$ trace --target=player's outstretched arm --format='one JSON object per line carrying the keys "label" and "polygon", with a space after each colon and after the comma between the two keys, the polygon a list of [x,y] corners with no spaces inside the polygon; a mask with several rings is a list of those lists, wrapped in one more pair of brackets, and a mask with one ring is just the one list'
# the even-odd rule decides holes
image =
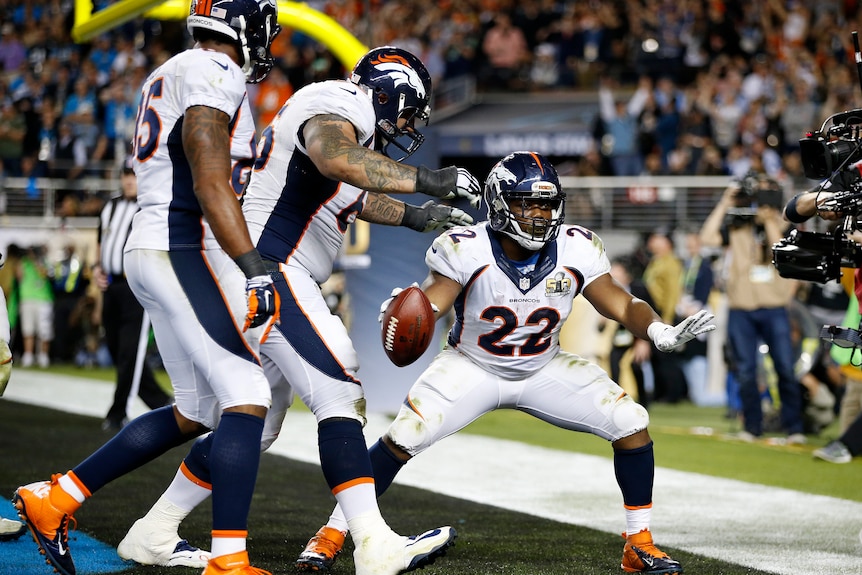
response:
{"label": "player's outstretched arm", "polygon": [[674,326],[663,323],[660,317],[649,304],[633,296],[607,273],[592,282],[584,291],[584,295],[599,313],[620,323],[637,337],[652,341],[660,351],[668,352],[701,334],[715,330],[714,315],[703,309]]}
{"label": "player's outstretched arm", "polygon": [[648,327],[647,332],[649,337],[660,351],[668,352],[682,345],[700,335],[714,330],[717,326],[713,323],[714,315],[706,310],[700,310],[673,326],[659,322],[654,322]]}
{"label": "player's outstretched arm", "polygon": [[474,208],[478,208],[481,201],[481,188],[477,180],[466,169],[453,166],[435,170],[423,167],[417,168],[399,163],[380,153],[362,146],[357,141],[355,128],[351,122],[337,115],[318,115],[309,120],[302,131],[309,157],[321,173],[329,178],[347,183],[367,191],[390,193],[421,193],[440,198],[466,198]]}
{"label": "player's outstretched arm", "polygon": [[370,192],[367,197],[359,218],[370,223],[397,226],[403,226],[421,232],[428,232],[446,230],[456,226],[465,226],[473,223],[473,218],[460,209],[435,202],[430,200],[421,206],[414,206],[393,198],[385,194]]}
{"label": "player's outstretched arm", "polygon": [[320,115],[310,118],[303,130],[306,147],[309,157],[324,177],[347,183],[367,191],[390,193],[410,193],[414,191],[416,175],[416,168],[398,163],[384,155],[364,147],[357,142],[355,125],[338,115]]}

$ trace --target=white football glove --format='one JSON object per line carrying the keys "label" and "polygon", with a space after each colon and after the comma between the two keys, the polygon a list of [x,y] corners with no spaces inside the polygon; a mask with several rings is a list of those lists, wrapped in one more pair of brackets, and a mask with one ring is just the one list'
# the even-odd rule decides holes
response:
{"label": "white football glove", "polygon": [[701,310],[685,319],[675,326],[671,326],[661,322],[654,322],[646,329],[649,337],[660,351],[667,352],[691,340],[699,335],[716,329],[716,325],[712,323],[714,315],[706,310]]}
{"label": "white football glove", "polygon": [[470,204],[474,209],[478,209],[481,205],[482,197],[481,188],[477,179],[467,170],[459,167],[457,170],[457,178],[455,188],[442,198],[444,199],[463,198],[468,200]]}
{"label": "white football glove", "polygon": [[[382,323],[384,314],[386,310],[389,306],[394,298],[404,290],[404,288],[396,287],[390,292],[390,297],[385,300],[381,305],[379,310],[378,321],[380,323]],[[431,305],[432,311],[435,313],[439,312],[439,309],[432,301]],[[417,282],[413,282],[409,287],[420,287]]]}

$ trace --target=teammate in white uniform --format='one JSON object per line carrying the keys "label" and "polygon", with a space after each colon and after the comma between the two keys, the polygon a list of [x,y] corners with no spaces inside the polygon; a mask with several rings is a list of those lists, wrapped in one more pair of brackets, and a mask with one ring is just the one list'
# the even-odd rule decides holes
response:
{"label": "teammate in white uniform", "polygon": [[258,469],[261,436],[271,395],[258,355],[259,340],[278,317],[278,296],[251,239],[237,200],[255,157],[254,130],[245,83],[263,80],[274,63],[268,47],[279,31],[275,0],[200,0],[193,2],[187,24],[197,46],[175,56],[151,73],[142,88],[133,149],[141,205],[125,248],[125,272],[130,286],[150,317],[161,354],[174,388],[175,406],[154,410],[132,421],[108,443],[68,473],[17,489],[13,500],[49,561],[63,575],[76,574],[67,542],[68,519],[94,491],[170,449],[215,427],[208,452],[213,492],[212,556],[203,574],[261,574],[250,565],[246,548],[247,518]]}
{"label": "teammate in white uniform", "polygon": [[[254,171],[242,202],[251,235],[273,278],[281,301],[281,325],[273,329],[261,350],[273,393],[273,406],[267,417],[263,445],[264,449],[276,438],[294,390],[318,418],[321,465],[331,490],[344,509],[354,540],[357,575],[384,575],[408,572],[431,562],[453,544],[456,534],[451,527],[436,528],[413,538],[401,537],[390,529],[380,514],[364,435],[365,400],[357,372],[360,363],[342,320],[330,312],[318,286],[329,277],[349,224],[358,217],[373,223],[406,226],[419,231],[437,230],[473,222],[462,210],[429,201],[419,208],[388,197],[387,192],[410,193],[419,192],[438,197],[465,197],[476,205],[481,199],[479,183],[465,170],[451,167],[436,171],[397,163],[420,146],[424,138],[415,124],[429,121],[431,82],[425,66],[411,53],[391,46],[374,49],[361,58],[348,81],[331,80],[304,86],[289,99],[262,135]],[[191,454],[162,498],[147,515],[136,523],[119,547],[121,551],[132,542],[144,548],[158,531],[165,540],[174,537],[181,518],[207,495],[207,489],[195,486],[210,482],[204,464]],[[297,564],[301,569],[326,570],[325,558],[312,550]],[[397,149],[398,160],[386,155]],[[163,519],[173,517],[173,525]]]}
{"label": "teammate in white uniform", "polygon": [[[664,324],[650,305],[629,295],[609,274],[610,264],[601,241],[594,233],[577,225],[564,225],[564,196],[554,167],[537,153],[515,152],[497,163],[486,180],[484,192],[490,221],[467,227],[455,228],[439,236],[425,254],[431,277],[423,289],[441,317],[454,308],[455,318],[446,346],[412,387],[398,415],[385,434],[370,450],[378,492],[386,489],[402,466],[411,458],[490,411],[502,408],[517,409],[563,429],[592,433],[612,442],[617,479],[624,497],[628,535],[621,567],[628,572],[682,573],[680,565],[654,546],[649,529],[654,463],[646,410],[634,401],[599,366],[559,348],[559,331],[571,312],[573,299],[580,293],[602,314],[621,323],[640,338],[650,338],[665,352],[714,327],[711,314],[702,310],[675,327]],[[337,506],[326,527],[340,531],[347,527]]]}
{"label": "teammate in white uniform", "polygon": [[[9,345],[11,338],[11,333],[4,290],[0,289],[0,396],[2,396],[11,376],[12,360],[12,354]],[[18,539],[26,530],[25,525],[18,521],[0,517],[0,542]],[[0,269],[5,263],[5,256],[0,252]]]}

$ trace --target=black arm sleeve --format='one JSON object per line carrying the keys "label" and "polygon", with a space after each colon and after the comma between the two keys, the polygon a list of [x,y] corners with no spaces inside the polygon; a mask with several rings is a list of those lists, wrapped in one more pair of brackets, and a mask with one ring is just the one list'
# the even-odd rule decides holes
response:
{"label": "black arm sleeve", "polygon": [[[405,210],[400,225],[420,232],[424,231],[427,220],[426,210],[407,203],[405,202],[404,208]],[[429,200],[430,202],[434,200]]]}
{"label": "black arm sleeve", "polygon": [[797,201],[801,194],[798,194],[789,200],[784,209],[784,213],[787,220],[794,223],[800,223],[804,222],[810,218],[810,216],[803,216],[798,212],[796,207]]}
{"label": "black arm sleeve", "polygon": [[458,175],[457,167],[452,166],[436,170],[431,170],[421,165],[417,171],[415,190],[416,192],[436,197],[440,197],[444,196],[453,190],[456,186]]}

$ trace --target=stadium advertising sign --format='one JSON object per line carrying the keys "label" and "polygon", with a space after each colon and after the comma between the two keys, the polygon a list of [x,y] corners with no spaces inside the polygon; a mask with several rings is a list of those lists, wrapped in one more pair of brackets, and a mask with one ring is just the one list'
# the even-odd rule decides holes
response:
{"label": "stadium advertising sign", "polygon": [[581,156],[593,146],[591,134],[586,131],[581,132],[535,132],[531,133],[517,132],[506,132],[490,134],[464,134],[452,135],[442,134],[439,139],[439,153],[443,156],[481,156],[498,158],[516,150],[532,150],[547,156]]}

